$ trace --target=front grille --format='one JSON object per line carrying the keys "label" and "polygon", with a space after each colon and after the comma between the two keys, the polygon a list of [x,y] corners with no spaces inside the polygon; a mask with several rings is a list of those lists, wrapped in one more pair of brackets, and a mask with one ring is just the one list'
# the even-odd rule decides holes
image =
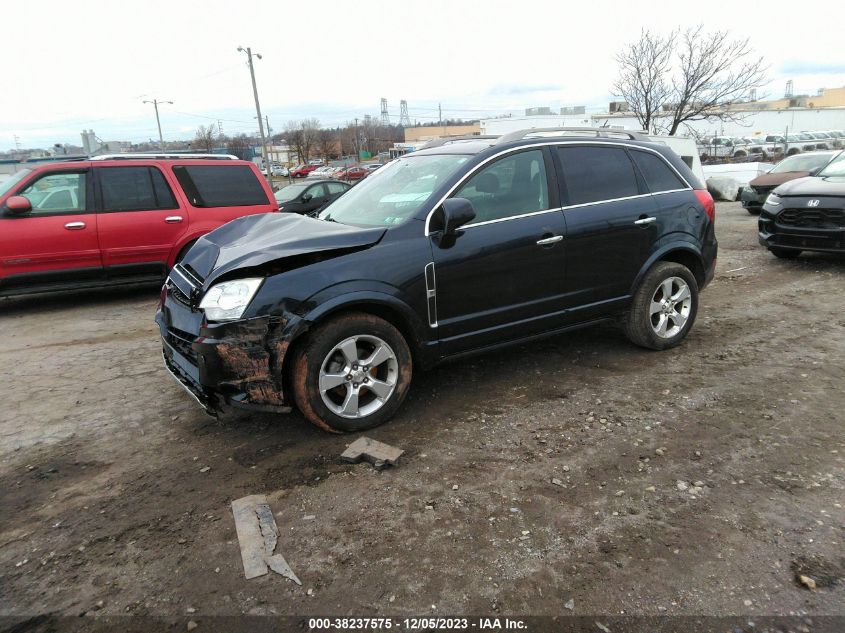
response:
{"label": "front grille", "polygon": [[845,228],[845,209],[828,209],[809,208],[805,209],[786,209],[777,216],[777,224],[788,227],[822,229],[840,229]]}
{"label": "front grille", "polygon": [[197,356],[191,345],[194,337],[188,333],[174,328],[169,328],[167,340],[173,348],[196,365],[197,363]]}

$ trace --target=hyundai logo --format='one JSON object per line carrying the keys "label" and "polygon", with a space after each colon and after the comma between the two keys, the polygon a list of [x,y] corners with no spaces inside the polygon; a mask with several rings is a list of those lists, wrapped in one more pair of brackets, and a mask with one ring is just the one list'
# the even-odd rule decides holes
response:
{"label": "hyundai logo", "polygon": [[810,207],[818,207],[820,203],[821,202],[817,199],[812,199],[807,202],[807,206]]}

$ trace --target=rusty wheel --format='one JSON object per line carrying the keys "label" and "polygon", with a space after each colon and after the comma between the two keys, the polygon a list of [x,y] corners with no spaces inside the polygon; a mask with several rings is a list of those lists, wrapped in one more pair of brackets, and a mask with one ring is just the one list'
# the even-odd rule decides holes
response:
{"label": "rusty wheel", "polygon": [[396,328],[381,318],[365,313],[352,313],[339,316],[317,327],[296,354],[291,376],[296,404],[308,420],[329,431],[342,432],[358,431],[376,426],[391,418],[406,395],[412,375],[412,361],[407,343]]}

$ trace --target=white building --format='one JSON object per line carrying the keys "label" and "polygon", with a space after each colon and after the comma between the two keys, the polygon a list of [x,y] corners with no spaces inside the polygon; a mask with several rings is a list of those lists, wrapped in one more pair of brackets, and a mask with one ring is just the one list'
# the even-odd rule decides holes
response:
{"label": "white building", "polygon": [[[751,136],[759,134],[810,131],[845,130],[845,107],[828,107],[824,108],[791,108],[764,110],[734,111],[737,121],[696,121],[686,124],[682,134],[687,135],[692,131],[698,136],[724,135],[729,136]],[[639,129],[640,125],[634,116],[626,113],[595,113],[578,115],[524,116],[480,120],[481,134],[499,135],[525,128],[564,127],[617,127],[623,129]]]}

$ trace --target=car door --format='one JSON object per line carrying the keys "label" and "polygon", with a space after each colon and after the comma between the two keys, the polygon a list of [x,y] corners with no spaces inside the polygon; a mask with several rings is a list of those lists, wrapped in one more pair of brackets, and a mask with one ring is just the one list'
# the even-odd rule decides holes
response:
{"label": "car door", "polygon": [[476,212],[476,218],[460,230],[456,236],[444,236],[439,232],[432,233],[434,271],[429,281],[436,295],[436,320],[442,353],[448,355],[515,339],[551,329],[560,324],[565,284],[565,222],[559,208],[555,189],[552,164],[547,150],[535,148],[504,155],[475,171],[451,196],[471,200]]}
{"label": "car door", "polygon": [[99,197],[98,230],[105,272],[111,277],[159,274],[166,271],[170,251],[187,229],[189,219],[184,209],[180,209],[172,190],[159,168],[152,165],[96,166],[95,172]]}
{"label": "car door", "polygon": [[88,167],[43,171],[20,185],[14,193],[29,198],[33,210],[21,215],[13,215],[5,208],[0,215],[0,254],[2,265],[2,284],[4,291],[44,285],[68,284],[102,277],[102,267],[97,232],[97,216],[93,213],[92,194],[93,188]]}
{"label": "car door", "polygon": [[347,191],[348,191],[350,187],[348,184],[339,182],[328,182],[330,183],[325,183],[328,194],[328,201],[330,202],[337,198]]}
{"label": "car door", "polygon": [[301,197],[301,209],[300,213],[309,213],[323,206],[328,200],[328,194],[324,183],[319,183],[309,187],[308,189],[304,191]]}
{"label": "car door", "polygon": [[615,304],[625,302],[635,278],[648,257],[651,244],[657,239],[656,204],[639,177],[624,146],[607,144],[566,144],[557,146],[555,153],[560,178],[561,196],[567,229],[567,305],[571,310],[570,321],[582,321],[607,312]]}

